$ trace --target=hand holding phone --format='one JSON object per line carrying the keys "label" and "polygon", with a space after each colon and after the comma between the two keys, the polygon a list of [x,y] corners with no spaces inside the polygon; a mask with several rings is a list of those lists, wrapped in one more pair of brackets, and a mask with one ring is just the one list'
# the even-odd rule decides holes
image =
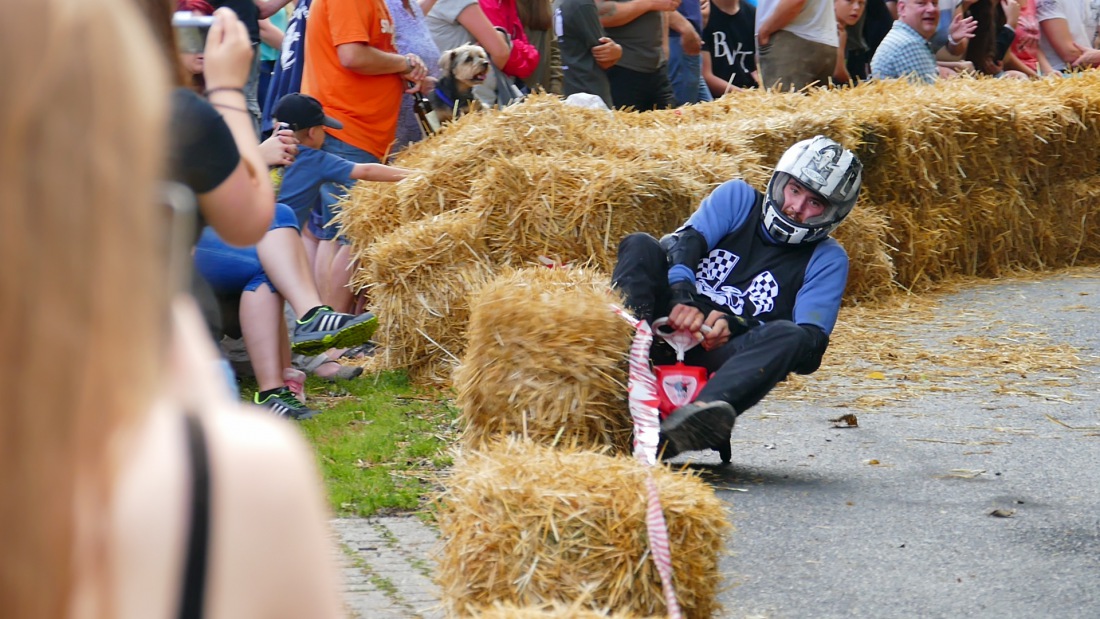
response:
{"label": "hand holding phone", "polygon": [[259,147],[262,158],[269,167],[292,165],[297,155],[299,142],[286,123],[277,123],[270,137],[262,142]]}
{"label": "hand holding phone", "polygon": [[204,52],[207,36],[210,28],[214,22],[214,18],[210,16],[195,15],[184,10],[173,14],[172,25],[176,32],[177,48],[180,53],[191,54],[198,54]]}
{"label": "hand holding phone", "polygon": [[240,88],[244,86],[252,66],[253,53],[247,29],[231,9],[223,7],[214,12],[214,22],[208,33],[204,56],[204,77],[208,89],[223,88]]}

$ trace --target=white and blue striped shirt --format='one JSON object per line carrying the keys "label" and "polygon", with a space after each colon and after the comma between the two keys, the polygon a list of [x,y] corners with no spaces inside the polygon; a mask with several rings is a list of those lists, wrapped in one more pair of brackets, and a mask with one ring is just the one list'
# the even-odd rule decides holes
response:
{"label": "white and blue striped shirt", "polygon": [[881,42],[872,59],[871,66],[871,77],[881,79],[906,77],[913,83],[932,83],[938,78],[939,74],[935,58],[929,42],[910,26],[899,20],[894,22],[893,27]]}

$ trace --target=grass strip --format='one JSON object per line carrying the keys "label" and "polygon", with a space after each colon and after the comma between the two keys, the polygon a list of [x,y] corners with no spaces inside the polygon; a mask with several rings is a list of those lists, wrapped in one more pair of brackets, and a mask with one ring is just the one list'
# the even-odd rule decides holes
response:
{"label": "grass strip", "polygon": [[[434,490],[437,473],[453,464],[447,451],[457,438],[456,426],[458,413],[449,392],[411,385],[404,371],[390,371],[333,384],[311,377],[307,382],[307,405],[324,413],[297,425],[315,449],[334,515],[343,517],[381,515],[415,511],[421,508],[427,496]],[[251,389],[246,383],[242,395],[251,399]]]}

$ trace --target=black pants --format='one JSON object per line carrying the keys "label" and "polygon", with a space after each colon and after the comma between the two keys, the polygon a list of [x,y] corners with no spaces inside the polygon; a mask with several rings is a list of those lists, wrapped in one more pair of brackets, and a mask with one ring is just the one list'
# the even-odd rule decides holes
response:
{"label": "black pants", "polygon": [[[698,345],[685,354],[685,363],[702,366],[715,373],[706,384],[697,399],[701,401],[721,400],[730,403],[739,414],[756,404],[778,383],[786,378],[790,372],[808,373],[816,368],[813,338],[805,329],[788,320],[772,320],[731,339],[722,347],[708,352]],[[665,252],[656,239],[645,233],[635,233],[624,238],[619,245],[617,262],[612,275],[612,285],[623,293],[627,307],[638,317],[651,323],[656,318],[667,316],[671,309],[667,272],[669,267]],[[657,364],[674,363],[675,352],[656,337],[651,352],[651,359]]]}
{"label": "black pants", "polygon": [[636,111],[643,111],[676,107],[676,102],[668,73],[667,65],[662,65],[656,72],[645,73],[617,66],[611,67],[607,72],[611,92],[612,100],[616,108],[631,107]]}

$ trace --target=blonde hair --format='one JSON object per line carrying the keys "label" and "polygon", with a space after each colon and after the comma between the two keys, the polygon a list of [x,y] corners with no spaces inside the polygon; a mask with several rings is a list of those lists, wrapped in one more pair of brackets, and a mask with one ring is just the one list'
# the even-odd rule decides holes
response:
{"label": "blonde hair", "polygon": [[135,0],[136,6],[144,15],[152,31],[159,50],[164,56],[165,61],[170,70],[170,78],[176,86],[184,86],[192,83],[192,77],[184,68],[180,60],[177,45],[177,37],[172,22],[173,15],[176,10],[176,0]]}
{"label": "blonde hair", "polygon": [[163,169],[168,84],[164,64],[144,21],[128,0],[0,0],[0,58],[5,58],[5,88],[0,100],[0,203],[3,209],[0,239],[0,347],[7,360],[0,374],[0,466],[5,478],[0,485],[0,616],[34,619],[109,615],[107,528],[110,491],[116,471],[110,455],[111,440],[149,408],[161,372],[167,301],[163,250],[166,219],[156,197],[156,181]]}

